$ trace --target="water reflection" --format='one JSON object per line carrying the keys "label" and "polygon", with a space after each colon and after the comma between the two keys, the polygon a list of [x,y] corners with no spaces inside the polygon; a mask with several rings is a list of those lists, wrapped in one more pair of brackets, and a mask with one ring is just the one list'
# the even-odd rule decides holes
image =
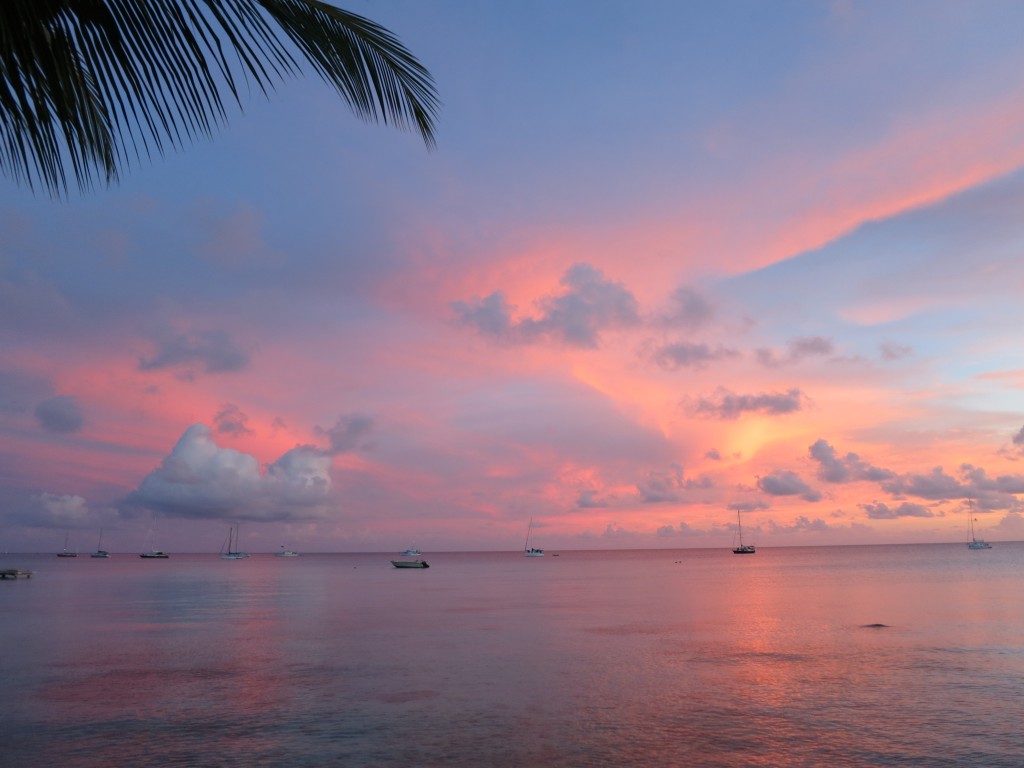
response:
{"label": "water reflection", "polygon": [[516,553],[432,555],[430,570],[404,572],[389,568],[385,556],[255,557],[238,562],[196,557],[160,562],[101,562],[104,568],[43,568],[31,584],[0,589],[1,673],[20,706],[0,713],[0,733],[11,765],[296,765],[359,765],[738,766],[1024,765],[1018,720],[1007,705],[1024,694],[1024,647],[1019,569],[1024,550],[1002,547],[982,569],[952,549],[882,548],[772,551],[739,560],[726,552],[578,553],[528,561]]}

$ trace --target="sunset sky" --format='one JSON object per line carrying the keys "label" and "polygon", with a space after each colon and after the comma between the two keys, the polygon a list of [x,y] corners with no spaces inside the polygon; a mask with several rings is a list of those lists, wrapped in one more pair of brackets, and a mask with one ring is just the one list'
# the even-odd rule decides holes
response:
{"label": "sunset sky", "polygon": [[745,538],[760,546],[965,541],[970,502],[983,538],[1024,540],[1024,39],[1024,4],[1017,2],[565,0],[506,3],[359,0],[339,4],[389,27],[433,73],[443,102],[435,152],[411,134],[361,122],[315,75],[285,83],[269,100],[255,93],[214,138],[132,168],[119,186],[55,201],[0,177],[0,552],[93,548],[100,530],[110,551],[216,551],[235,522],[249,551],[364,551],[519,550],[532,517],[534,545],[550,549],[729,546],[742,508]]}

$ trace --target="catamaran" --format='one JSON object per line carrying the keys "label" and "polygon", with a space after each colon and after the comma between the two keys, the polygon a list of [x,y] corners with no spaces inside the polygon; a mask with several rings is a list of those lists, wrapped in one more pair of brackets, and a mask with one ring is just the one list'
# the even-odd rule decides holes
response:
{"label": "catamaran", "polygon": [[250,554],[236,550],[239,544],[239,537],[238,526],[233,526],[229,528],[229,533],[226,547],[226,551],[222,550],[221,555],[221,559],[231,559],[231,560],[248,558]]}
{"label": "catamaran", "polygon": [[991,549],[991,545],[982,539],[978,539],[975,534],[973,505],[971,499],[968,499],[969,533],[969,540],[967,543],[967,547],[972,550]]}

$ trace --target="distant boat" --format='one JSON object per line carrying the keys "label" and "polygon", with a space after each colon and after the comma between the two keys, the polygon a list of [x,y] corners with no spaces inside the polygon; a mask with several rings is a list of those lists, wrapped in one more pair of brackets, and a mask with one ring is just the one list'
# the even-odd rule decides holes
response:
{"label": "distant boat", "polygon": [[972,550],[991,549],[991,545],[982,539],[976,538],[974,524],[975,520],[974,516],[972,500],[968,498],[969,536],[970,539],[967,543],[967,547]]}
{"label": "distant boat", "polygon": [[274,553],[275,556],[282,557],[298,557],[299,553],[290,549],[286,549],[284,545],[281,545],[281,550]]}
{"label": "distant boat", "polygon": [[98,543],[96,551],[89,556],[95,558],[109,558],[111,554],[107,551],[102,549],[102,530],[101,528],[99,535]]}
{"label": "distant boat", "polygon": [[407,549],[400,554],[403,556],[420,556],[422,553],[414,546]]}
{"label": "distant boat", "polygon": [[404,561],[392,560],[391,563],[395,568],[403,569],[404,568],[430,568],[429,564],[424,560]]}
{"label": "distant boat", "polygon": [[239,535],[238,526],[229,527],[229,533],[225,551],[223,548],[221,553],[220,558],[234,560],[248,558],[249,554],[236,549],[239,545]]}
{"label": "distant boat", "polygon": [[743,544],[741,514],[739,509],[737,508],[738,541],[738,546],[734,547],[732,551],[735,554],[753,554],[757,552],[754,544]]}
{"label": "distant boat", "polygon": [[62,551],[57,553],[57,557],[68,558],[73,558],[78,556],[77,552],[73,552],[68,550],[68,533],[66,533],[65,539],[65,543],[64,547]]}
{"label": "distant boat", "polygon": [[170,556],[160,550],[157,550],[152,544],[154,538],[152,528],[147,532],[146,543],[150,546],[150,551],[146,552],[140,553],[139,557],[146,559],[166,559]]}
{"label": "distant boat", "polygon": [[539,557],[544,556],[544,549],[535,548],[529,547],[529,541],[532,528],[532,519],[531,517],[528,527],[526,538],[524,545],[524,555],[527,557]]}

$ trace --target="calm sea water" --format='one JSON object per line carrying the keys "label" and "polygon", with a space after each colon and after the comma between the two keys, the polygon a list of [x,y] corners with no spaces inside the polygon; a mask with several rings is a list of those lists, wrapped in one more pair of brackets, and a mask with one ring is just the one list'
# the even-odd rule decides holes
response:
{"label": "calm sea water", "polygon": [[164,562],[117,554],[109,560],[1,555],[0,567],[32,568],[33,579],[0,582],[0,766],[780,766],[1024,766],[1024,544],[997,544],[991,551],[971,552],[961,545],[934,545],[763,549],[750,558],[723,551],[568,552],[529,560],[518,553],[425,553],[429,570],[394,570],[385,555],[309,555],[224,561],[213,555],[174,555]]}

